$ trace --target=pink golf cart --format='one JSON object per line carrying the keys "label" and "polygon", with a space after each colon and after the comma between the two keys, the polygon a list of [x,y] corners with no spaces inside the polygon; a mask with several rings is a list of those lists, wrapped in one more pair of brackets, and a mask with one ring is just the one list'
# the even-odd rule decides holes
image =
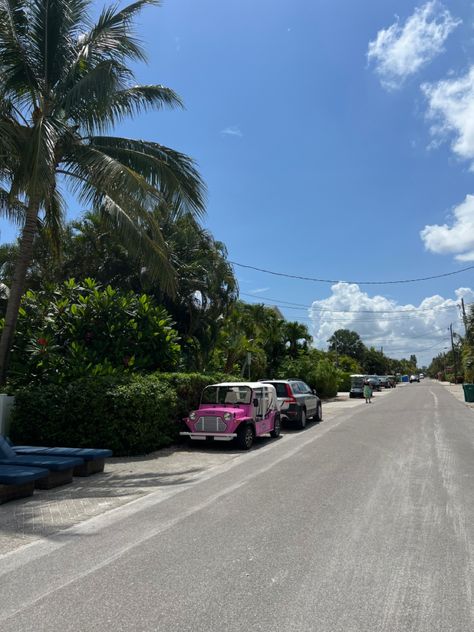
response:
{"label": "pink golf cart", "polygon": [[281,431],[281,422],[276,391],[273,385],[249,382],[233,383],[229,382],[208,386],[203,391],[199,408],[191,412],[184,420],[187,430],[179,433],[193,440],[204,440],[211,439],[221,441],[229,441],[235,439],[239,447],[246,450],[250,449],[255,437],[268,434],[275,438],[279,436]]}

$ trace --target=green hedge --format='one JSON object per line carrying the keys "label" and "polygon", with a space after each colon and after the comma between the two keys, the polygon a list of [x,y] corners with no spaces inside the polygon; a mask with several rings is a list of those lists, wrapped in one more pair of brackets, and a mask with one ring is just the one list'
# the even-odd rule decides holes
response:
{"label": "green hedge", "polygon": [[116,456],[144,454],[171,444],[179,438],[179,420],[199,404],[200,393],[204,386],[225,379],[222,375],[156,373],[144,376],[137,374],[78,379],[66,385],[49,384],[21,389],[14,394],[16,398],[11,427],[11,436],[15,443],[39,445],[62,445],[78,447],[103,447],[111,449]]}
{"label": "green hedge", "polygon": [[184,418],[190,410],[198,407],[202,390],[208,385],[226,381],[242,381],[241,378],[218,373],[209,374],[193,373],[161,373],[155,375],[164,383],[171,387],[176,393],[177,398],[176,417],[178,419]]}

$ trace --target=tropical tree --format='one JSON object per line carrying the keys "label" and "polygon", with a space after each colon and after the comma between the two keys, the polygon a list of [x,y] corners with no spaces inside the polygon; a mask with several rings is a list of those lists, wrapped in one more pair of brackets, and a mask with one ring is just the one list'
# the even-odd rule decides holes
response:
{"label": "tropical tree", "polygon": [[339,329],[334,332],[328,341],[329,345],[327,350],[334,352],[338,355],[342,356],[343,355],[348,356],[358,361],[359,363],[363,361],[366,349],[366,348],[357,332],[346,329]]}
{"label": "tropical tree", "polygon": [[166,247],[158,226],[147,211],[164,200],[179,209],[196,214],[203,212],[203,184],[191,159],[185,155],[157,143],[110,136],[107,131],[121,120],[149,109],[182,105],[179,97],[171,90],[160,85],[135,85],[130,64],[145,59],[144,52],[132,29],[133,18],[148,4],[158,4],[157,0],[140,0],[120,10],[116,6],[104,8],[95,24],[91,24],[91,0],[0,0],[0,211],[16,221],[22,228],[16,265],[12,280],[0,346],[0,383],[5,380],[7,364],[34,242],[40,220],[51,236],[53,247],[58,247],[58,237],[64,214],[64,201],[61,194],[62,183],[69,184],[82,202],[95,207],[134,245],[134,250],[148,257],[147,266],[170,292],[174,287],[172,269],[166,258]]}
{"label": "tropical tree", "polygon": [[294,358],[296,358],[299,351],[308,349],[308,345],[311,343],[312,339],[307,326],[301,323],[294,321],[296,322],[285,322],[284,327],[285,337],[288,348],[289,355]]}

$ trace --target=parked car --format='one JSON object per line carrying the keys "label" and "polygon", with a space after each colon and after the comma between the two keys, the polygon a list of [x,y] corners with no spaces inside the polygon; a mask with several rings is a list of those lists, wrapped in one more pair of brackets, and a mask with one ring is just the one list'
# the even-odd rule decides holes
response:
{"label": "parked car", "polygon": [[385,388],[390,388],[390,386],[388,376],[379,376],[379,379],[380,387]]}
{"label": "parked car", "polygon": [[375,375],[367,375],[366,378],[371,386],[373,391],[381,391],[381,387],[380,380],[379,376]]}
{"label": "parked car", "polygon": [[312,390],[307,384],[300,380],[294,379],[286,380],[262,380],[262,383],[273,385],[276,390],[282,418],[295,423],[297,427],[301,429],[305,428],[308,419],[312,419],[316,421],[322,421],[322,406],[321,401],[315,390]]}
{"label": "parked car", "polygon": [[419,383],[420,381],[420,379],[418,375],[413,374],[413,375],[410,376],[409,381],[410,383],[417,382]]}
{"label": "parked car", "polygon": [[419,375],[420,380],[423,379],[424,379],[424,375],[425,374],[421,373]]}
{"label": "parked car", "polygon": [[183,419],[186,430],[181,431],[180,435],[188,437],[192,440],[206,440],[229,441],[235,439],[239,447],[246,450],[250,449],[254,442],[254,438],[268,433],[275,438],[279,436],[281,431],[281,417],[275,388],[269,384],[247,382],[237,383],[228,382],[208,386],[203,390],[199,408],[190,412],[187,418]]}

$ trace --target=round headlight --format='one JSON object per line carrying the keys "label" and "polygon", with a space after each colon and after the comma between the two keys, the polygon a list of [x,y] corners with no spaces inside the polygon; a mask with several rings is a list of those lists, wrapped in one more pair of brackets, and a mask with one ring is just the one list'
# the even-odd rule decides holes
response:
{"label": "round headlight", "polygon": [[223,418],[226,422],[227,421],[231,420],[232,416],[232,414],[228,412],[226,412],[225,414],[224,412]]}
{"label": "round headlight", "polygon": [[195,420],[196,418],[196,412],[191,412],[189,415],[189,419],[191,420]]}

